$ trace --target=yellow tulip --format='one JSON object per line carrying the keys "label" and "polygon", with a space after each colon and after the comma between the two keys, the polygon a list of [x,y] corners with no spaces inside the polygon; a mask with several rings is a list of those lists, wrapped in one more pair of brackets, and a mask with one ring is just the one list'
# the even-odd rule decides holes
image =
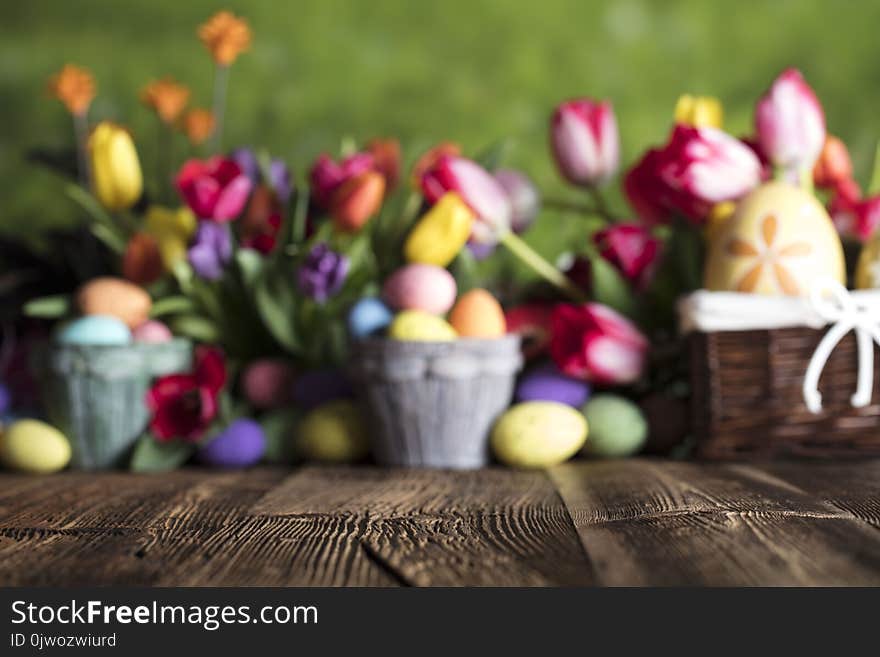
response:
{"label": "yellow tulip", "polygon": [[688,93],[679,97],[675,109],[675,123],[690,125],[696,127],[708,127],[721,128],[723,121],[723,109],[720,100],[713,97],[693,96]]}
{"label": "yellow tulip", "polygon": [[177,263],[186,258],[188,243],[196,229],[197,221],[193,213],[187,208],[174,209],[153,205],[148,209],[145,218],[145,231],[156,239],[163,263],[167,270],[172,270]]}
{"label": "yellow tulip", "polygon": [[98,124],[91,134],[88,144],[91,161],[92,182],[94,194],[104,207],[113,212],[129,208],[140,198],[143,188],[142,173],[136,149],[129,133],[120,126],[105,121]]}
{"label": "yellow tulip", "polygon": [[456,192],[449,192],[442,197],[419,221],[408,236],[404,246],[404,254],[407,262],[428,264],[445,267],[453,260],[468,240],[475,217],[473,212]]}

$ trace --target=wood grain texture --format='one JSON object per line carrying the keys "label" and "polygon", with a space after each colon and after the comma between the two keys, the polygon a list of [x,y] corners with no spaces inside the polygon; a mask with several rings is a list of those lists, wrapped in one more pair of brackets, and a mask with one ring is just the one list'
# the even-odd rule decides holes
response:
{"label": "wood grain texture", "polygon": [[543,472],[521,472],[497,468],[467,472],[334,467],[260,468],[241,473],[191,469],[162,475],[67,473],[46,478],[0,474],[0,585],[322,585],[337,586],[526,585],[791,585],[880,584],[880,461],[856,463],[705,464],[637,459],[611,462],[577,461]]}

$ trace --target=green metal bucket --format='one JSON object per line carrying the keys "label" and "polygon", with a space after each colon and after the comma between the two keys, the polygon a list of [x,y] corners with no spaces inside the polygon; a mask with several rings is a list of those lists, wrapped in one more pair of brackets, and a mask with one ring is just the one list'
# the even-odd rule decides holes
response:
{"label": "green metal bucket", "polygon": [[110,469],[125,466],[135,443],[146,427],[149,417],[144,398],[155,377],[189,371],[192,364],[192,345],[188,340],[175,339],[168,342],[155,344],[139,343],[118,346],[53,344],[48,347],[40,364],[45,407],[50,422],[64,432],[70,441],[72,450],[71,467],[86,470]]}

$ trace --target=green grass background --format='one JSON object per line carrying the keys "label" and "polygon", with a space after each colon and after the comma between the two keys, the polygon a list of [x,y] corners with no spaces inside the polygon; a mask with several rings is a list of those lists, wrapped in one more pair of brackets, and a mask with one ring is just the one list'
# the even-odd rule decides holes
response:
{"label": "green grass background", "polygon": [[[750,129],[754,101],[784,66],[800,67],[825,104],[829,127],[849,144],[863,182],[880,132],[880,3],[873,1],[818,2],[801,0],[736,2],[620,0],[614,2],[483,0],[303,0],[291,1],[119,0],[31,1],[4,3],[0,36],[0,231],[36,238],[46,226],[77,220],[77,210],[61,195],[58,180],[22,159],[23,150],[35,145],[62,146],[71,142],[71,125],[61,106],[45,96],[45,79],[67,61],[89,67],[97,77],[100,92],[91,112],[92,119],[108,117],[129,125],[136,136],[147,174],[152,171],[156,125],[153,116],[137,102],[138,91],[147,80],[169,74],[193,87],[196,104],[210,105],[212,63],[193,32],[216,9],[228,8],[248,18],[255,36],[254,47],[235,64],[232,72],[225,145],[253,144],[288,158],[300,178],[317,152],[336,149],[342,136],[398,135],[411,154],[439,139],[457,140],[472,152],[501,137],[513,138],[508,163],[531,173],[549,196],[575,196],[555,176],[546,146],[547,117],[555,103],[569,96],[587,95],[614,99],[622,135],[624,162],[629,163],[645,148],[666,138],[676,97],[686,91],[719,96],[725,104],[727,129],[740,135]],[[581,236],[579,220],[546,213],[529,238],[547,252]],[[183,140],[178,140],[179,156],[186,155]]]}

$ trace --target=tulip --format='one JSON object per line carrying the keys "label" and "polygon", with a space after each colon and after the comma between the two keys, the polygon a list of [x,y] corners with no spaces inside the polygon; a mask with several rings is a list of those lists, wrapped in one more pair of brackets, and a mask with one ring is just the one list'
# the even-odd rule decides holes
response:
{"label": "tulip", "polygon": [[619,161],[619,138],[615,115],[609,101],[597,102],[587,99],[578,99],[562,103],[556,108],[551,121],[550,140],[555,161],[560,174],[571,183],[580,186],[595,187],[607,182],[617,170]]}
{"label": "tulip", "polygon": [[674,116],[677,124],[689,125],[695,127],[706,127],[721,128],[723,123],[723,111],[721,103],[717,98],[711,97],[693,96],[689,94],[681,95],[676,104]]}
{"label": "tulip", "polygon": [[497,170],[494,177],[506,192],[512,209],[511,220],[511,227],[514,232],[520,234],[526,231],[536,218],[540,208],[541,201],[539,191],[532,181],[523,173],[515,170]]}
{"label": "tulip", "polygon": [[611,264],[631,283],[638,289],[644,289],[650,281],[657,264],[660,253],[661,243],[649,230],[637,224],[618,223],[596,232],[592,238],[602,258]]}
{"label": "tulip", "polygon": [[161,121],[169,125],[177,121],[189,100],[190,90],[184,85],[177,83],[172,77],[166,77],[160,80],[155,80],[146,85],[141,92],[141,100],[143,104],[154,110]]}
{"label": "tulip", "polygon": [[564,374],[583,380],[606,385],[631,384],[638,380],[645,369],[648,346],[648,341],[629,320],[606,306],[596,303],[589,303],[581,305],[560,304],[554,309],[551,319],[551,332],[550,353],[557,366]]}
{"label": "tulip", "polygon": [[148,208],[145,217],[144,228],[146,233],[150,235],[156,240],[164,266],[169,271],[173,270],[177,263],[186,259],[187,246],[190,239],[196,230],[197,224],[196,218],[188,208],[179,208],[175,210],[160,206],[153,205]]}
{"label": "tulip", "polygon": [[454,156],[443,156],[422,177],[422,189],[429,203],[435,203],[449,191],[455,191],[475,213],[475,220],[472,227],[471,240],[478,243],[496,243],[502,234],[509,232],[511,224],[511,206],[504,188],[484,169],[476,163],[466,158]]}
{"label": "tulip", "polygon": [[415,164],[412,169],[410,181],[411,185],[414,189],[421,189],[422,178],[427,171],[434,167],[439,160],[445,156],[460,156],[462,152],[461,148],[458,144],[451,142],[441,142],[430,149],[421,155]]}
{"label": "tulip", "polygon": [[102,205],[109,210],[118,211],[127,209],[134,205],[141,196],[143,189],[142,173],[136,149],[129,133],[121,127],[107,121],[97,124],[89,139],[88,148],[91,158],[92,181],[94,194]]}
{"label": "tulip", "polygon": [[531,303],[513,307],[504,312],[508,334],[517,334],[521,336],[523,354],[528,359],[534,358],[545,353],[549,345],[551,336],[550,321],[552,314],[552,305],[544,303]]}
{"label": "tulip", "polygon": [[237,217],[244,207],[252,188],[252,183],[234,160],[221,157],[213,157],[207,160],[189,160],[183,165],[176,179],[177,188],[186,202],[198,218],[210,221],[221,222],[230,221]]}
{"label": "tulip", "polygon": [[274,192],[267,185],[258,185],[251,196],[248,206],[238,225],[241,246],[253,249],[264,254],[268,254],[274,249],[282,221],[281,209],[280,204]]}
{"label": "tulip", "polygon": [[196,274],[203,279],[214,281],[221,279],[225,267],[232,258],[232,246],[230,233],[228,227],[209,221],[201,221],[197,229],[194,242],[188,252],[188,260]]}
{"label": "tulip", "polygon": [[319,243],[312,248],[297,271],[297,281],[300,292],[306,296],[320,303],[325,302],[342,288],[349,272],[350,262],[346,256],[331,250],[326,243]]}
{"label": "tulip", "polygon": [[394,190],[399,182],[401,163],[401,151],[399,142],[395,139],[374,139],[367,144],[367,151],[374,159],[376,170],[380,172],[385,179],[385,184],[386,194]]}
{"label": "tulip", "polygon": [[852,237],[863,242],[869,239],[880,224],[880,195],[862,199],[860,189],[854,181],[848,179],[835,186],[834,195],[829,205],[829,213],[835,226],[840,234],[847,237]]}
{"label": "tulip", "polygon": [[824,112],[812,89],[807,85],[800,73],[794,69],[788,69],[781,74],[758,102],[755,115],[756,132],[761,148],[773,165],[784,171],[801,173],[812,169],[823,148],[826,133]]}
{"label": "tulip", "polygon": [[199,145],[203,143],[214,134],[217,127],[217,122],[215,117],[215,113],[210,110],[202,108],[193,108],[184,115],[182,122],[182,126],[183,130],[190,142],[194,145]]}
{"label": "tulip", "polygon": [[822,188],[830,189],[841,183],[852,179],[853,173],[853,165],[846,145],[838,138],[832,135],[828,135],[819,158],[813,170],[813,177],[815,185]]}
{"label": "tulip", "polygon": [[159,279],[165,271],[164,264],[157,240],[151,235],[145,232],[138,232],[129,241],[123,257],[122,269],[124,278],[140,286],[147,286]]}
{"label": "tulip", "polygon": [[631,204],[641,219],[650,223],[667,221],[676,212],[698,223],[704,222],[715,204],[738,199],[756,187],[761,181],[763,171],[761,163],[752,149],[742,142],[718,129],[677,125],[668,144],[661,149],[651,149],[627,174],[624,181],[624,190]]}
{"label": "tulip", "polygon": [[419,220],[409,235],[404,245],[404,254],[407,262],[429,264],[444,268],[452,261],[465,245],[470,235],[474,218],[474,213],[455,192],[448,192]]}
{"label": "tulip", "polygon": [[351,233],[359,231],[378,211],[381,207],[385,192],[386,182],[382,174],[376,171],[368,171],[344,182],[334,193],[329,207],[334,220],[334,224],[339,231]]}

